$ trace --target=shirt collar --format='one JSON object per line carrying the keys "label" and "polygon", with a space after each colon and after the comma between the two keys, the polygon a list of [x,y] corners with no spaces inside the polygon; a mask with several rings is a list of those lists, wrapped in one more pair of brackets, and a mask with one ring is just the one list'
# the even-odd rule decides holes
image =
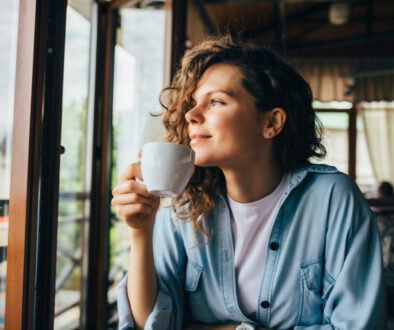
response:
{"label": "shirt collar", "polygon": [[309,164],[295,169],[291,172],[291,176],[290,180],[289,185],[290,190],[299,185],[305,178],[309,173],[336,173],[339,171],[333,166],[331,166],[323,164]]}
{"label": "shirt collar", "polygon": [[[323,164],[310,164],[312,163],[296,168],[291,171],[290,176],[289,184],[287,190],[289,192],[301,183],[309,173],[337,173],[338,171],[336,167]],[[219,185],[218,194],[226,200],[227,193],[224,183],[223,185]]]}

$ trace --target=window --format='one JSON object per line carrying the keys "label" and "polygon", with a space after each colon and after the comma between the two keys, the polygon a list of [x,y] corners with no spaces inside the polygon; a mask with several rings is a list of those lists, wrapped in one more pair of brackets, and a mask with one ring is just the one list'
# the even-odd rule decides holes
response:
{"label": "window", "polygon": [[[116,285],[124,270],[128,239],[122,241],[123,246],[116,244],[124,232],[119,222],[112,218],[113,225],[109,233],[110,169],[115,179],[123,165],[144,140],[160,138],[161,118],[151,117],[149,113],[157,111],[159,92],[162,88],[164,71],[164,34],[171,22],[165,22],[165,13],[172,15],[176,11],[171,3],[163,10],[129,8],[121,10],[117,7],[131,4],[117,1],[99,2],[88,0],[72,0],[39,6],[37,0],[20,0],[20,22],[17,27],[19,3],[15,0],[5,0],[0,5],[1,58],[0,65],[0,180],[1,186],[0,223],[9,221],[10,242],[0,252],[8,250],[8,260],[0,263],[0,330],[4,325],[4,283],[6,268],[8,280],[6,328],[43,327],[54,325],[54,329],[95,328],[113,328],[117,323],[115,297]],[[173,46],[173,34],[181,29],[175,26],[167,42],[170,48],[166,74],[170,72],[170,65],[183,48],[181,44]],[[115,32],[119,12],[124,21],[115,51]],[[113,101],[113,63],[116,67],[115,103]],[[13,142],[13,167],[10,179],[11,147]],[[13,100],[14,86],[21,97]],[[12,127],[19,133],[11,140]],[[109,157],[114,137],[113,159]],[[134,139],[127,142],[131,132],[135,132]],[[152,134],[142,135],[147,127]],[[110,273],[106,264],[110,256]],[[109,279],[109,290],[107,293],[107,274]],[[110,160],[119,165],[111,167]],[[13,111],[17,113],[12,124]],[[107,245],[111,235],[111,247]],[[111,113],[114,106],[117,113]]]}
{"label": "window", "polygon": [[[119,39],[115,49],[115,63],[113,109],[113,129],[114,135],[112,185],[116,184],[118,176],[130,162],[137,160],[140,147],[147,141],[160,139],[162,130],[161,124],[162,116],[152,116],[151,113],[157,113],[161,111],[158,99],[160,91],[163,87],[164,60],[165,16],[164,10],[127,8],[120,10],[121,26],[118,35]],[[129,242],[128,231],[125,224],[121,221],[117,221],[114,215],[110,235],[110,272],[109,276],[110,288],[108,295],[109,303],[114,302],[117,285],[127,267]]]}
{"label": "window", "polygon": [[317,112],[317,115],[321,122],[324,128],[322,144],[326,147],[327,153],[326,158],[318,162],[322,162],[331,165],[336,166],[340,171],[348,173],[348,161],[349,163],[348,152],[349,145],[348,142],[348,135],[349,117],[346,112]]}
{"label": "window", "polygon": [[65,44],[62,121],[61,144],[64,148],[64,152],[61,157],[60,170],[57,247],[55,311],[54,329],[61,329],[78,327],[80,318],[82,282],[83,278],[82,261],[86,253],[83,245],[84,241],[84,225],[89,217],[89,204],[90,176],[91,170],[90,147],[88,112],[88,104],[91,26],[89,19],[89,3],[85,2],[85,7],[67,6],[66,39]]}
{"label": "window", "polygon": [[357,182],[361,190],[365,192],[375,190],[377,186],[377,179],[373,171],[370,154],[368,147],[363,119],[360,112],[357,117],[357,137],[356,164]]}
{"label": "window", "polygon": [[[356,181],[362,191],[367,191],[372,189],[376,184],[376,179],[373,172],[366,140],[364,124],[362,118],[361,113],[355,113],[356,117],[355,132],[351,133],[350,125],[351,111],[354,111],[352,104],[348,102],[321,102],[315,101],[313,105],[316,111],[317,115],[323,126],[323,144],[327,150],[327,155],[325,159],[317,161],[320,163],[325,163],[336,167],[343,172],[349,174],[350,170],[356,172]],[[350,157],[351,153],[355,153],[355,163],[351,164]],[[350,138],[351,134],[354,134],[354,143]],[[355,168],[351,169],[352,165]]]}

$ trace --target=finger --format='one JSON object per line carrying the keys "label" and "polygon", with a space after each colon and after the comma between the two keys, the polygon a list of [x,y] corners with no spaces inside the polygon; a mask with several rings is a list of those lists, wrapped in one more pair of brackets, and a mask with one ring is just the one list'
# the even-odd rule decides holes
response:
{"label": "finger", "polygon": [[132,205],[127,205],[121,206],[117,208],[117,215],[122,218],[129,218],[140,214],[144,214],[148,215],[152,213],[153,209],[153,208],[144,204],[130,204]]}
{"label": "finger", "polygon": [[132,162],[134,163],[130,163],[127,167],[122,173],[119,178],[119,182],[127,181],[128,180],[132,180],[136,178],[142,180],[141,167],[139,162]]}
{"label": "finger", "polygon": [[156,200],[152,198],[150,198],[134,193],[130,193],[126,194],[117,195],[112,199],[111,203],[114,205],[119,205],[138,204],[144,204],[153,207],[156,205]]}
{"label": "finger", "polygon": [[120,194],[136,193],[146,197],[150,197],[150,195],[145,185],[137,181],[133,180],[128,180],[119,184],[113,189],[112,193],[114,196]]}

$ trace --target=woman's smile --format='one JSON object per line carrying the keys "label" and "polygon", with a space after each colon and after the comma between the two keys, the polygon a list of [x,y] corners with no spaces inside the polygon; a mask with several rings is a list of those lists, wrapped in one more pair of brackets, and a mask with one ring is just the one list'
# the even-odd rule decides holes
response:
{"label": "woman's smile", "polygon": [[211,136],[210,135],[202,134],[190,134],[190,145],[192,146],[201,142],[203,142],[211,138]]}

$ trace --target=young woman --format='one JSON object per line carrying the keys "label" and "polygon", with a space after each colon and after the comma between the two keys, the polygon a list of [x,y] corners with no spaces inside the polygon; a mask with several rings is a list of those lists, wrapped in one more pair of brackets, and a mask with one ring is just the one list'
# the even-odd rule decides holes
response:
{"label": "young woman", "polygon": [[196,153],[195,172],[183,194],[174,200],[172,208],[159,208],[159,199],[149,194],[143,184],[134,179],[141,178],[139,165],[133,164],[124,172],[113,192],[113,203],[130,228],[131,249],[128,274],[119,287],[118,306],[121,329],[262,329],[383,329],[385,321],[384,287],[382,283],[381,251],[376,226],[359,190],[349,178],[332,167],[309,163],[311,157],[322,158],[325,154],[312,105],[311,89],[303,78],[268,49],[249,44],[228,36],[206,41],[187,53],[172,85],[165,90],[168,102],[164,116],[167,140],[190,146]]}

